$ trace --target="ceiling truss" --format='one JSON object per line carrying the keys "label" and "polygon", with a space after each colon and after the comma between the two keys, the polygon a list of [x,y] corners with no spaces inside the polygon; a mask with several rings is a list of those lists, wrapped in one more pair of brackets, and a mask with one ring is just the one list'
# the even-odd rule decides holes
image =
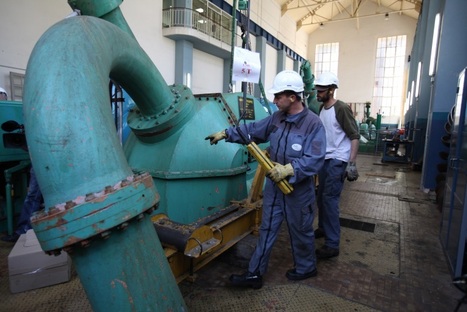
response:
{"label": "ceiling truss", "polygon": [[[417,19],[421,9],[422,0],[286,0],[288,1],[275,0],[279,2],[284,2],[281,6],[281,12],[282,16],[286,14],[292,14],[297,24],[298,29],[304,26],[319,25],[325,23],[379,16],[389,16],[386,14],[406,14]],[[370,14],[359,12],[362,6],[366,1],[370,1],[378,5],[381,10]]]}

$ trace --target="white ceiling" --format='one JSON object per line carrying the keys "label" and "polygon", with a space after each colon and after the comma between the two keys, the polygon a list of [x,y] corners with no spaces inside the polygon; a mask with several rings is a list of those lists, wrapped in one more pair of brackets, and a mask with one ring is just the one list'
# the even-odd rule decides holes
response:
{"label": "white ceiling", "polygon": [[[321,23],[325,24],[330,23],[353,19],[358,20],[373,16],[381,16],[383,19],[387,13],[389,17],[393,14],[402,14],[417,19],[421,10],[422,0],[275,0],[281,7],[282,15],[286,15],[296,21],[298,28],[310,33],[319,28]],[[361,9],[371,2],[371,8],[377,8],[369,11]]]}

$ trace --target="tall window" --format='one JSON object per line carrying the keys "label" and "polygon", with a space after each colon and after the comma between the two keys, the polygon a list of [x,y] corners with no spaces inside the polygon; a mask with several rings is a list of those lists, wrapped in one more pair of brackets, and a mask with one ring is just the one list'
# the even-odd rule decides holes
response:
{"label": "tall window", "polygon": [[403,104],[403,79],[406,56],[406,35],[378,38],[377,49],[375,72],[375,82],[373,94],[373,100],[374,106],[384,117],[388,116],[392,117],[386,121],[399,122],[400,117]]}
{"label": "tall window", "polygon": [[315,50],[315,63],[314,72],[315,76],[319,76],[322,72],[326,72],[328,71],[332,72],[337,75],[338,73],[338,65],[339,47],[339,43],[334,43],[317,44]]}

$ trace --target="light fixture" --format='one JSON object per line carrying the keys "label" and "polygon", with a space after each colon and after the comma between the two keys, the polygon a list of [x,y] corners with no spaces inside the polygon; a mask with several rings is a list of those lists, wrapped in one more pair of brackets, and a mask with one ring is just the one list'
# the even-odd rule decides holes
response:
{"label": "light fixture", "polygon": [[429,69],[429,76],[433,77],[435,73],[436,64],[436,60],[438,47],[439,34],[440,26],[440,13],[437,13],[435,17],[433,35],[431,50],[430,60]]}
{"label": "light fixture", "polygon": [[323,29],[324,27],[324,25],[321,21],[320,25],[320,29]]}
{"label": "light fixture", "polygon": [[422,66],[422,62],[419,62],[418,65],[416,81],[414,93],[414,97],[417,98],[419,97],[421,86],[420,87],[421,79],[421,74]]}
{"label": "light fixture", "polygon": [[386,21],[389,20],[389,15],[387,12],[385,15],[385,19]]}

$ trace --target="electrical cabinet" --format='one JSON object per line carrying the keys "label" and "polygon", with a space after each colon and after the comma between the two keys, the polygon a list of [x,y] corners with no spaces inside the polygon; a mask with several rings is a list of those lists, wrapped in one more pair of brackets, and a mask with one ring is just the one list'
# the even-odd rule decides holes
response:
{"label": "electrical cabinet", "polygon": [[448,160],[448,168],[446,174],[445,189],[440,232],[440,240],[454,277],[458,277],[467,273],[466,240],[467,230],[467,134],[466,101],[467,95],[465,75],[466,75],[466,68],[459,75],[457,91],[455,103],[455,112],[452,120],[449,157]]}

